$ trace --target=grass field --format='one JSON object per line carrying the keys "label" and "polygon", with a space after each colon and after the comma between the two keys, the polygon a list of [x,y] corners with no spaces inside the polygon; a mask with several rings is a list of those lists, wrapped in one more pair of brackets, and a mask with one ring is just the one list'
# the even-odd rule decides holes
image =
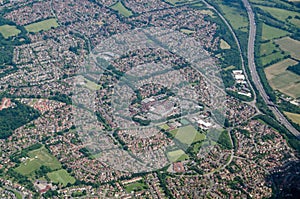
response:
{"label": "grass field", "polygon": [[262,39],[265,40],[270,40],[278,38],[289,35],[289,32],[282,30],[278,28],[275,28],[271,26],[264,24],[263,23],[262,30]]}
{"label": "grass field", "polygon": [[283,59],[286,54],[285,53],[283,54],[280,52],[277,52],[270,54],[266,56],[261,57],[260,59],[262,63],[263,66],[269,65],[271,62],[275,63],[272,61],[281,61],[279,60]]}
{"label": "grass field", "polygon": [[1,26],[0,27],[0,32],[3,36],[3,37],[7,39],[8,38],[12,36],[15,36],[19,34],[20,33],[22,32],[20,30],[16,28],[16,26],[7,25],[3,25]]}
{"label": "grass field", "polygon": [[248,31],[248,28],[245,27],[248,27],[248,18],[241,15],[240,13],[241,11],[236,8],[225,5],[220,3],[219,5],[226,18],[227,18],[232,26],[235,30],[240,30],[246,32]]}
{"label": "grass field", "polygon": [[287,37],[285,37],[275,41],[277,42],[275,43],[279,44],[281,49],[290,53],[292,57],[298,60],[300,60],[300,41],[292,39],[293,38]]}
{"label": "grass field", "polygon": [[29,159],[22,163],[21,164],[20,166],[16,168],[17,169],[15,170],[23,175],[29,175],[33,172],[41,167],[42,165],[47,166],[54,170],[54,169],[58,169],[61,168],[61,164],[60,163],[55,157],[50,154],[46,148],[42,147],[39,149],[31,151],[28,153]]}
{"label": "grass field", "polygon": [[205,135],[198,132],[192,125],[187,125],[189,126],[182,127],[178,129],[173,130],[170,132],[175,138],[176,139],[180,141],[180,142],[184,144],[188,144],[188,145],[193,143],[194,142],[200,141],[205,139]]}
{"label": "grass field", "polygon": [[295,123],[300,125],[300,114],[292,113],[288,112],[284,112],[285,115]]}
{"label": "grass field", "polygon": [[184,29],[180,29],[180,31],[186,34],[191,34],[195,32],[195,31],[183,28]]}
{"label": "grass field", "polygon": [[207,15],[211,16],[212,18],[216,17],[216,16],[213,11],[209,10],[201,10],[200,12]]}
{"label": "grass field", "polygon": [[280,62],[270,66],[266,68],[265,69],[266,76],[269,82],[271,87],[275,90],[278,90],[283,93],[289,96],[296,98],[300,97],[300,76],[292,72],[286,70],[289,66],[297,64],[297,61],[295,61],[291,59],[287,59]]}
{"label": "grass field", "polygon": [[231,47],[225,40],[221,39],[220,42],[220,48],[223,49],[231,49]]}
{"label": "grass field", "polygon": [[260,46],[260,55],[265,55],[263,56],[269,55],[273,53],[277,50],[278,51],[277,47],[276,46],[273,42],[268,42],[266,43],[262,43]]}
{"label": "grass field", "polygon": [[164,124],[160,126],[160,128],[165,130],[169,130],[170,127],[166,124]]}
{"label": "grass field", "polygon": [[64,186],[66,186],[68,183],[73,184],[74,184],[76,180],[75,179],[75,178],[69,175],[66,170],[62,169],[60,170],[58,170],[47,174],[47,175],[50,179],[53,182],[61,184]]}
{"label": "grass field", "polygon": [[278,19],[284,22],[290,15],[292,17],[299,16],[299,13],[284,9],[281,9],[272,7],[262,6],[257,6],[260,8],[269,13],[274,17],[277,19]]}
{"label": "grass field", "polygon": [[144,182],[140,181],[139,182],[135,182],[127,185],[126,184],[125,189],[127,193],[131,193],[133,191],[139,191],[143,190],[148,189],[148,187]]}
{"label": "grass field", "polygon": [[132,11],[131,11],[125,7],[122,3],[123,2],[118,1],[117,3],[111,6],[111,8],[117,11],[122,15],[126,17],[131,17],[129,16],[133,15]]}
{"label": "grass field", "polygon": [[183,150],[179,149],[179,150],[172,151],[167,153],[167,156],[170,162],[182,161],[187,159],[189,158],[188,156]]}
{"label": "grass field", "polygon": [[55,28],[59,26],[56,20],[57,19],[51,18],[53,19],[49,19],[42,21],[30,24],[25,26],[25,29],[29,32],[33,32],[46,31],[52,28]]}

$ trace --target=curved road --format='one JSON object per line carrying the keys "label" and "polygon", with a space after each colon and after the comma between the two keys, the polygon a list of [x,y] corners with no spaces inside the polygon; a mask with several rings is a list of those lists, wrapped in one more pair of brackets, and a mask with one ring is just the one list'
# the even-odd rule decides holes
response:
{"label": "curved road", "polygon": [[246,8],[248,14],[250,26],[249,32],[248,49],[248,64],[250,71],[251,76],[254,83],[264,101],[269,107],[269,108],[274,114],[277,120],[284,126],[294,135],[299,139],[300,139],[300,134],[289,122],[285,117],[278,109],[275,105],[269,98],[269,97],[266,93],[261,82],[258,74],[256,70],[256,67],[254,59],[254,49],[255,43],[256,29],[255,16],[248,0],[242,0]]}

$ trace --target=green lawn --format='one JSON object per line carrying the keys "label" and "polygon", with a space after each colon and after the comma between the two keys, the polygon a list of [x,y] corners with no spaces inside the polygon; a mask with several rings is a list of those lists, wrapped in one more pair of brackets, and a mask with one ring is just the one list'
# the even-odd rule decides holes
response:
{"label": "green lawn", "polygon": [[205,139],[205,135],[198,132],[192,125],[188,125],[188,126],[183,127],[170,131],[170,132],[174,137],[174,138],[178,140],[182,143],[184,144],[188,144],[188,145],[198,141],[204,140]]}
{"label": "green lawn", "polygon": [[183,28],[179,30],[184,33],[189,35],[190,34],[195,33],[195,31],[193,30]]}
{"label": "green lawn", "polygon": [[282,37],[290,34],[289,33],[289,32],[282,30],[278,28],[273,27],[265,24],[263,24],[262,29],[262,39],[265,40],[270,40]]}
{"label": "green lawn", "polygon": [[55,28],[59,26],[56,20],[57,19],[51,18],[53,19],[49,19],[42,21],[30,24],[25,26],[25,28],[28,32],[32,32],[36,33],[34,32],[45,31],[52,29],[50,28]]}
{"label": "green lawn", "polygon": [[126,17],[131,17],[129,16],[133,15],[132,11],[126,8],[122,3],[123,2],[118,1],[117,3],[111,6],[112,9],[117,11],[122,15]]}
{"label": "green lawn", "polygon": [[76,180],[75,179],[74,177],[70,176],[66,170],[62,169],[60,170],[58,170],[47,174],[47,175],[50,179],[53,182],[61,184],[64,186],[66,186],[68,183],[73,184],[74,184]]}
{"label": "green lawn", "polygon": [[138,181],[140,182],[135,182],[127,185],[126,184],[125,189],[127,193],[131,193],[133,191],[139,191],[143,190],[148,189],[148,186],[142,181]]}
{"label": "green lawn", "polygon": [[185,160],[189,158],[188,156],[183,150],[179,149],[179,150],[172,151],[167,153],[167,156],[170,162],[174,162],[181,161]]}
{"label": "green lawn", "polygon": [[16,171],[22,174],[23,175],[29,175],[33,172],[40,168],[42,165],[47,166],[54,170],[57,169],[61,168],[61,164],[54,156],[50,154],[46,148],[42,147],[39,149],[28,152],[29,159],[22,163],[21,164],[20,166],[16,168]]}
{"label": "green lawn", "polygon": [[300,125],[300,114],[292,113],[288,112],[284,112],[285,115],[295,123],[298,123],[296,124]]}
{"label": "green lawn", "polygon": [[12,36],[15,36],[19,34],[20,33],[22,32],[18,29],[17,28],[16,26],[7,25],[3,25],[1,26],[0,27],[0,32],[3,36],[3,37],[7,39],[8,38]]}

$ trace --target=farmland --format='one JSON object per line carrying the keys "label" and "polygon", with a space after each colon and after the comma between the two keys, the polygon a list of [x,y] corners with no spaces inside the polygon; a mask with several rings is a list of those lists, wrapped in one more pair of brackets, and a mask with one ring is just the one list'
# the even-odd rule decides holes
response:
{"label": "farmland", "polygon": [[194,142],[201,141],[205,139],[205,135],[198,132],[193,126],[189,125],[189,126],[182,127],[178,129],[176,129],[170,132],[174,137],[174,138],[178,140],[182,143],[184,144],[188,144],[188,145],[193,143]]}
{"label": "farmland", "polygon": [[29,175],[33,173],[33,172],[37,170],[43,165],[48,167],[53,170],[61,168],[61,164],[60,163],[55,157],[50,154],[49,153],[47,149],[43,147],[42,147],[39,149],[28,152],[28,154],[29,158],[23,162],[20,166],[16,168],[16,171],[24,175]]}
{"label": "farmland", "polygon": [[300,114],[292,113],[288,112],[284,112],[285,115],[295,123],[300,125]]}
{"label": "farmland", "polygon": [[56,20],[56,19],[51,18],[53,19],[49,19],[42,21],[30,24],[26,26],[25,25],[25,29],[29,32],[31,32],[35,33],[41,31],[46,31],[52,28],[55,28],[59,26]]}
{"label": "farmland", "polygon": [[50,179],[53,182],[61,184],[64,186],[66,186],[68,183],[73,184],[75,183],[75,178],[69,175],[66,170],[62,169],[60,170],[58,170],[47,174],[47,175]]}
{"label": "farmland", "polygon": [[278,28],[273,27],[265,24],[263,24],[262,29],[262,39],[265,40],[270,40],[278,38],[285,36],[289,34],[287,31],[282,30]]}
{"label": "farmland", "polygon": [[174,162],[178,161],[182,161],[186,159],[188,159],[188,155],[182,150],[180,149],[178,150],[172,151],[167,153],[167,158],[168,156],[169,161]]}
{"label": "farmland", "polygon": [[271,87],[275,90],[278,90],[283,93],[292,97],[296,98],[300,97],[300,88],[299,75],[296,74],[292,72],[286,70],[288,67],[297,64],[297,62],[291,59],[287,59],[268,67],[265,70],[266,76],[269,82]]}
{"label": "farmland", "polygon": [[12,36],[16,36],[17,35],[21,32],[20,30],[16,28],[16,26],[7,25],[3,25],[1,26],[0,27],[0,32],[3,36],[6,39]]}
{"label": "farmland", "polygon": [[112,9],[117,11],[122,15],[126,17],[131,17],[129,16],[133,15],[132,11],[131,11],[125,7],[122,3],[123,2],[118,1],[117,3],[111,6]]}
{"label": "farmland", "polygon": [[284,37],[284,38],[277,40],[276,41],[277,44],[279,44],[281,49],[290,53],[292,57],[298,60],[300,60],[300,41],[295,40],[289,37]]}

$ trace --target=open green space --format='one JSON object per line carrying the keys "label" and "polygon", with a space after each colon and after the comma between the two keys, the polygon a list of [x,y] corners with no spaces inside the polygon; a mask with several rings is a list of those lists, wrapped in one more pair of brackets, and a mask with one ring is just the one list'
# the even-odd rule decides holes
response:
{"label": "open green space", "polygon": [[160,126],[160,128],[165,130],[169,130],[170,127],[166,124],[164,124]]}
{"label": "open green space", "polygon": [[265,40],[270,40],[278,38],[289,35],[289,32],[285,31],[286,30],[281,30],[281,29],[270,26],[266,24],[263,24],[262,27],[262,39]]}
{"label": "open green space", "polygon": [[227,19],[228,19],[230,23],[235,30],[240,30],[244,32],[247,32],[248,30],[248,18],[241,14],[241,10],[238,9],[234,7],[220,3],[219,6]]}
{"label": "open green space", "polygon": [[30,24],[25,26],[25,28],[28,32],[32,32],[35,33],[41,31],[46,31],[52,29],[50,28],[55,28],[59,26],[56,20],[57,19],[51,18],[53,19],[49,19],[34,23]]}
{"label": "open green space", "polygon": [[148,189],[147,183],[146,185],[143,181],[137,181],[139,182],[135,182],[130,184],[125,185],[125,189],[127,193],[129,193],[137,191],[141,191],[147,189]]}
{"label": "open green space", "polygon": [[50,179],[52,182],[62,184],[64,186],[66,186],[68,183],[73,184],[74,184],[76,180],[75,179],[74,177],[70,176],[68,172],[66,170],[62,169],[55,171],[47,174],[47,175]]}
{"label": "open green space", "polygon": [[100,85],[82,76],[78,76],[78,79],[77,80],[81,86],[83,86],[89,89],[90,90],[95,91],[100,89],[101,87]]}
{"label": "open green space", "polygon": [[15,169],[17,172],[23,175],[29,175],[33,172],[37,170],[43,165],[48,167],[53,170],[61,168],[61,163],[52,155],[51,155],[45,147],[40,147],[42,148],[31,151],[28,152],[29,159],[25,160],[20,166]]}
{"label": "open green space", "polygon": [[18,29],[17,28],[16,26],[8,25],[3,25],[1,26],[0,27],[0,32],[3,36],[6,39],[12,36],[15,36],[19,34],[20,33],[22,32]]}
{"label": "open green space", "polygon": [[273,7],[262,6],[258,6],[258,7],[267,12],[277,19],[284,22],[288,19],[289,16],[293,18],[296,16],[299,16],[299,13],[292,11],[284,9],[277,8]]}
{"label": "open green space", "polygon": [[262,65],[262,66],[266,66],[279,61],[283,59],[287,53],[277,52],[270,54],[266,56],[264,56],[260,58]]}
{"label": "open green space", "polygon": [[220,48],[223,49],[231,49],[231,47],[225,40],[221,39],[220,42]]}
{"label": "open green space", "polygon": [[172,4],[173,5],[182,5],[192,3],[196,1],[197,0],[166,0],[166,2],[168,2]]}
{"label": "open green space", "polygon": [[288,37],[284,37],[284,38],[279,39],[275,41],[278,45],[279,43],[280,48],[285,51],[290,53],[292,57],[298,60],[300,60],[300,41],[292,39],[293,38]]}
{"label": "open green space", "polygon": [[195,142],[201,141],[205,139],[205,135],[198,132],[192,125],[188,125],[188,126],[183,127],[176,129],[175,129],[169,132],[174,136],[174,138],[178,140],[182,143],[184,144],[188,144],[188,145]]}
{"label": "open green space", "polygon": [[300,82],[299,80],[300,76],[286,69],[290,66],[296,65],[298,62],[294,60],[290,59],[286,59],[282,61],[265,68],[265,73],[270,85],[274,90],[278,90],[283,93],[289,96],[296,98],[300,97]]}
{"label": "open green space", "polygon": [[122,3],[123,2],[118,1],[117,3],[111,6],[112,9],[117,11],[122,15],[126,17],[131,17],[129,16],[133,15],[132,11],[126,8]]}
{"label": "open green space", "polygon": [[195,31],[193,30],[188,29],[184,28],[180,29],[180,31],[184,33],[189,35],[190,34],[195,33]]}
{"label": "open green space", "polygon": [[271,42],[263,43],[260,45],[260,55],[264,56],[269,55],[276,52],[277,51],[279,51],[278,47],[275,47],[277,46],[273,43],[275,42],[269,41]]}
{"label": "open green space", "polygon": [[179,150],[172,151],[167,153],[167,156],[170,162],[174,162],[181,161],[185,160],[189,158],[188,156],[183,150],[179,149]]}
{"label": "open green space", "polygon": [[295,123],[299,125],[300,125],[300,114],[293,113],[289,112],[284,112],[285,115]]}

